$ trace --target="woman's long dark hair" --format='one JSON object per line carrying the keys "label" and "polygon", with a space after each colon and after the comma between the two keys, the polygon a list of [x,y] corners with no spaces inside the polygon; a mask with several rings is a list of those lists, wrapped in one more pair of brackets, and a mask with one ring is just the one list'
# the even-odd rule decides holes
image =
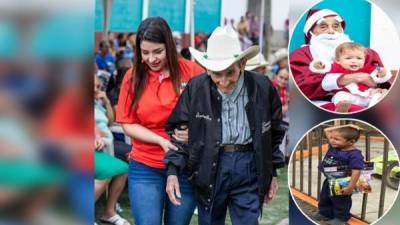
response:
{"label": "woman's long dark hair", "polygon": [[160,17],[149,17],[141,22],[136,35],[136,44],[132,74],[133,81],[134,99],[132,105],[134,109],[136,107],[142,95],[148,80],[148,71],[149,69],[146,63],[142,62],[141,49],[140,45],[142,41],[148,41],[152,42],[165,44],[166,49],[167,65],[175,93],[178,95],[180,94],[180,86],[181,76],[178,61],[178,56],[175,43],[172,34],[170,27],[164,19]]}

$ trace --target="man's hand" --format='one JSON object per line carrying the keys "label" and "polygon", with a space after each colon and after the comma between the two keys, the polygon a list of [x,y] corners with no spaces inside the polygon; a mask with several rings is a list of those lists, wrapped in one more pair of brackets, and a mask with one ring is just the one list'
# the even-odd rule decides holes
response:
{"label": "man's hand", "polygon": [[270,185],[269,192],[265,197],[264,202],[267,203],[271,202],[275,197],[278,190],[278,184],[277,177],[272,177],[271,183]]}
{"label": "man's hand", "polygon": [[188,133],[188,129],[186,125],[182,125],[180,129],[174,129],[174,134],[171,136],[174,138],[178,141],[185,143],[187,143],[189,138]]}
{"label": "man's hand", "polygon": [[164,138],[161,138],[159,142],[159,144],[163,149],[165,153],[172,149],[173,150],[177,150],[179,149],[168,140]]}
{"label": "man's hand", "polygon": [[340,190],[343,195],[351,195],[353,191],[353,187],[349,186],[345,187]]}
{"label": "man's hand", "polygon": [[179,200],[181,197],[178,178],[176,175],[169,175],[167,178],[166,191],[170,200],[174,205],[179,206],[181,205],[181,201]]}
{"label": "man's hand", "polygon": [[351,83],[362,83],[370,87],[376,87],[376,83],[373,80],[368,73],[364,73],[358,72],[360,73],[354,73],[345,75],[339,78],[338,83],[339,86],[343,86],[347,85]]}

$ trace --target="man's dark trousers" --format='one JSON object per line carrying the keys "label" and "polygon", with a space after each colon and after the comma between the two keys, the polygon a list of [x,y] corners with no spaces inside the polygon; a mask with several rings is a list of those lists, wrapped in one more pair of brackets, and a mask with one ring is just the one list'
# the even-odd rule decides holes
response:
{"label": "man's dark trousers", "polygon": [[258,219],[260,211],[260,207],[258,192],[256,164],[254,151],[236,152],[224,152],[222,148],[220,150],[218,168],[214,196],[214,198],[209,200],[212,202],[210,209],[203,206],[198,206],[199,214],[199,225],[224,225],[227,209],[228,207],[230,216],[233,225],[258,225]]}

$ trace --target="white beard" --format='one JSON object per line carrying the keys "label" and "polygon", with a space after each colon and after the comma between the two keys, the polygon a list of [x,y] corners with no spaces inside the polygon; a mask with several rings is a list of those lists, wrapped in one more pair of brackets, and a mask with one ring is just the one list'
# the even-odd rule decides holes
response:
{"label": "white beard", "polygon": [[332,64],[335,58],[335,50],[337,46],[345,42],[352,42],[348,36],[349,35],[347,35],[343,33],[339,33],[335,32],[334,34],[320,34],[317,36],[311,33],[310,47],[310,51],[312,56],[314,60],[319,60],[327,64]]}

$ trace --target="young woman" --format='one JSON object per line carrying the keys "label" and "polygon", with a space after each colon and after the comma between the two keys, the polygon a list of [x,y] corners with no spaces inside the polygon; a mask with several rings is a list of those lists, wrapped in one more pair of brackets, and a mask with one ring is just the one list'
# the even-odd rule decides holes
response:
{"label": "young woman", "polygon": [[[164,124],[175,106],[181,92],[192,77],[205,71],[201,67],[194,63],[178,56],[171,30],[165,20],[160,17],[150,17],[141,22],[136,35],[137,46],[135,50],[134,66],[125,75],[121,88],[117,111],[117,122],[121,123],[125,134],[129,135],[133,140],[132,150],[130,154],[130,160],[128,178],[130,198],[133,216],[137,225],[162,224],[162,217],[164,213],[164,224],[179,225],[189,224],[196,204],[194,193],[186,177],[180,177],[181,193],[177,194],[181,196],[181,206],[174,206],[166,196],[166,180],[167,176],[165,166],[163,162],[164,154],[171,149],[177,149],[170,141],[170,137],[165,131]],[[179,140],[187,140],[187,132],[177,131],[175,137]]]}

